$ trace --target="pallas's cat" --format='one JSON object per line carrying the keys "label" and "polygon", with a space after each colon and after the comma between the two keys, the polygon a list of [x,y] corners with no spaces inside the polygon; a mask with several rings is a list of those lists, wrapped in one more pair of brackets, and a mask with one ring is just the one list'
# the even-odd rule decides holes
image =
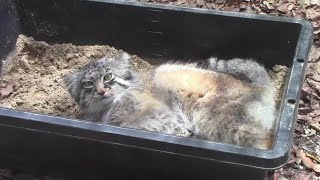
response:
{"label": "pallas's cat", "polygon": [[130,56],[126,53],[122,52],[113,57],[100,59],[93,63],[89,64],[78,71],[64,76],[64,82],[69,92],[80,108],[79,119],[100,123],[163,133],[237,145],[246,147],[268,149],[272,147],[272,132],[274,127],[275,115],[274,88],[267,72],[263,66],[252,60],[234,59],[226,61],[213,58],[208,59],[206,68],[192,64],[174,63],[161,65],[149,72],[152,80],[152,88],[148,88],[131,65]]}

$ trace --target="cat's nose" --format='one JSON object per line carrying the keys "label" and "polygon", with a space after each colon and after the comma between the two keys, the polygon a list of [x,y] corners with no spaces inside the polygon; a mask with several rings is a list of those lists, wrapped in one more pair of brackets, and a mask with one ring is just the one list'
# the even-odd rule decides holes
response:
{"label": "cat's nose", "polygon": [[106,91],[104,88],[99,88],[98,87],[97,92],[99,95],[104,95]]}
{"label": "cat's nose", "polygon": [[98,80],[97,82],[96,80],[96,90],[99,95],[104,95],[107,90],[104,88],[104,85],[102,81]]}
{"label": "cat's nose", "polygon": [[106,96],[112,92],[110,88],[103,88],[101,89],[97,89],[97,94],[104,96]]}

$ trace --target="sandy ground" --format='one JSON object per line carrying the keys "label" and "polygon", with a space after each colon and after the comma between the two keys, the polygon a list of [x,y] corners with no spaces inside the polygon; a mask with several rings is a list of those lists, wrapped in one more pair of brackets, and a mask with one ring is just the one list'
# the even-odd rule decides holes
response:
{"label": "sandy ground", "polygon": [[[62,81],[62,77],[70,72],[74,71],[88,63],[89,63],[105,56],[112,56],[117,54],[118,50],[112,47],[106,46],[77,46],[70,44],[60,44],[50,45],[42,41],[35,41],[33,38],[20,35],[17,41],[16,50],[5,62],[3,70],[3,75],[0,79],[0,83],[2,87],[9,85],[13,85],[13,91],[9,96],[2,99],[0,106],[5,107],[49,115],[61,116],[63,117],[74,118],[78,111],[77,107],[66,90]],[[287,67],[276,65],[270,71],[271,76],[277,90],[275,98],[278,103],[281,98],[282,92],[286,75]],[[147,62],[136,56],[133,56],[132,63],[141,76],[146,76],[146,72],[153,67]]]}

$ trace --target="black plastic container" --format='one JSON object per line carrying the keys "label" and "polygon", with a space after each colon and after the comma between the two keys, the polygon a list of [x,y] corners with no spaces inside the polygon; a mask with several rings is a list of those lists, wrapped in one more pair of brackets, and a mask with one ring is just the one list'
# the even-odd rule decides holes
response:
{"label": "black plastic container", "polygon": [[59,0],[0,0],[0,56],[3,60],[14,47],[18,34],[22,33],[50,43],[64,43],[71,42],[78,45],[105,44],[116,47],[145,58],[159,59],[195,59],[206,58],[212,55],[222,58],[241,57],[254,58],[268,67],[278,64],[290,67],[290,71],[278,116],[279,124],[273,149],[268,151],[238,147],[231,145],[204,141],[116,127],[102,125],[74,120],[0,108],[0,167],[11,168],[33,173],[67,177],[77,179],[148,179],[263,179],[268,171],[279,167],[286,163],[289,156],[301,88],[304,78],[312,36],[312,27],[307,21],[289,18],[196,9],[123,1],[106,0],[94,1]]}

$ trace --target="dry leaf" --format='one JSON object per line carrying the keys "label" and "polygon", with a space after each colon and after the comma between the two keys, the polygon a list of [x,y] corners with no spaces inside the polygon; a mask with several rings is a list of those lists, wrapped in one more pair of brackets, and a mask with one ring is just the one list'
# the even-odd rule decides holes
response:
{"label": "dry leaf", "polygon": [[269,2],[265,1],[263,1],[263,3],[267,8],[267,9],[271,10],[275,9]]}
{"label": "dry leaf", "polygon": [[310,180],[311,175],[306,173],[301,173],[297,174],[295,174],[295,176],[289,180]]}
{"label": "dry leaf", "polygon": [[320,116],[320,114],[319,103],[317,103],[313,106],[315,107],[311,107],[314,109],[312,113],[311,113],[308,115],[312,118],[315,118],[319,116]]}
{"label": "dry leaf", "polygon": [[13,91],[13,86],[12,85],[8,85],[7,87],[0,89],[0,93],[3,98],[9,96]]}
{"label": "dry leaf", "polygon": [[180,0],[175,4],[179,5],[186,4],[188,2],[185,0]]}
{"label": "dry leaf", "polygon": [[304,165],[308,168],[312,169],[316,172],[320,172],[320,164],[317,164],[312,161],[309,157],[307,157],[303,150],[301,150],[296,147],[294,147],[295,152],[297,157],[301,159]]}
{"label": "dry leaf", "polygon": [[280,176],[278,180],[290,180],[286,178],[287,177],[281,176]]}
{"label": "dry leaf", "polygon": [[[320,52],[316,47],[312,46],[310,53],[310,57],[309,58],[310,62],[316,62],[320,60]],[[320,72],[320,67],[319,65],[315,67],[318,72]],[[315,32],[316,31],[318,30],[320,34],[320,28],[314,28]]]}
{"label": "dry leaf", "polygon": [[310,4],[315,5],[316,5],[320,6],[320,0],[310,0]]}
{"label": "dry leaf", "polygon": [[[317,12],[313,9],[307,9],[306,12],[307,18],[312,20],[316,20],[320,18],[320,12]],[[317,22],[312,22],[314,27],[315,26],[317,25]]]}
{"label": "dry leaf", "polygon": [[5,88],[7,85],[8,84],[2,83],[0,84],[0,88]]}
{"label": "dry leaf", "polygon": [[312,120],[312,118],[306,115],[300,115],[300,113],[298,116],[298,120],[306,121],[307,122]]}
{"label": "dry leaf", "polygon": [[299,0],[297,1],[302,7],[302,5],[306,5],[309,6],[310,4],[310,0]]}
{"label": "dry leaf", "polygon": [[320,75],[318,74],[312,74],[314,75],[307,77],[310,79],[317,82],[320,82]]}
{"label": "dry leaf", "polygon": [[[313,16],[311,17],[313,21],[314,20],[315,21],[320,19],[320,12],[314,12]],[[317,24],[318,24],[318,23],[317,22]],[[319,26],[320,26],[320,25],[319,24]]]}
{"label": "dry leaf", "polygon": [[[314,34],[320,34],[320,27],[315,27],[314,30]],[[319,51],[319,53],[320,53],[320,52]],[[319,59],[319,58],[318,57],[318,59]]]}
{"label": "dry leaf", "polygon": [[312,122],[311,124],[310,122],[310,127],[311,127],[319,132],[320,132],[320,124],[316,122]]}
{"label": "dry leaf", "polygon": [[301,19],[306,19],[306,13],[302,11],[296,11],[298,12],[294,12],[294,16]]}
{"label": "dry leaf", "polygon": [[198,0],[196,1],[198,6],[203,6],[205,4],[204,0]]}
{"label": "dry leaf", "polygon": [[290,11],[294,8],[294,4],[289,4],[288,9]]}
{"label": "dry leaf", "polygon": [[285,13],[288,9],[288,5],[287,4],[283,4],[279,6],[278,5],[277,10],[280,12]]}
{"label": "dry leaf", "polygon": [[225,0],[216,0],[215,3],[220,4],[225,2]]}
{"label": "dry leaf", "polygon": [[310,152],[305,152],[306,156],[312,159],[313,160],[318,162],[319,163],[320,162],[320,158],[316,153]]}

